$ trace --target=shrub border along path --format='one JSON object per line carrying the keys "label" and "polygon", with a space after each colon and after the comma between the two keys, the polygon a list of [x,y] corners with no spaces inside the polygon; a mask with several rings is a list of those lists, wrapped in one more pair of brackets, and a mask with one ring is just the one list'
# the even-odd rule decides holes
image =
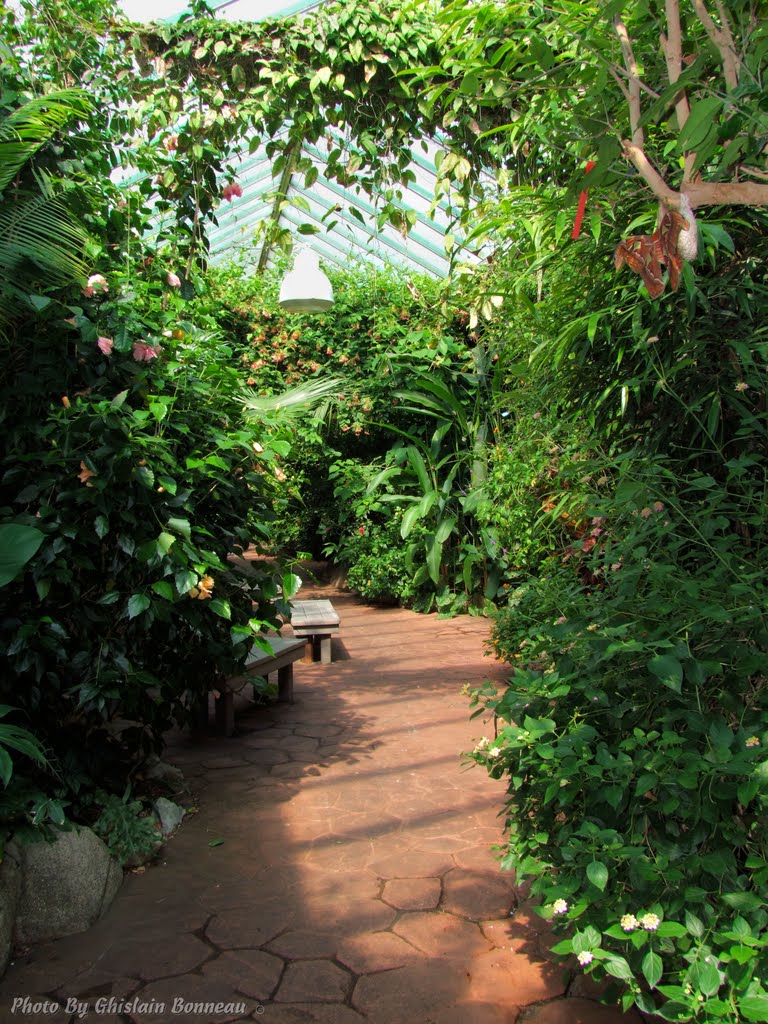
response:
{"label": "shrub border along path", "polygon": [[[470,721],[462,685],[505,676],[502,668],[482,655],[489,624],[474,617],[440,620],[399,609],[376,609],[333,593],[342,621],[342,636],[334,641],[334,664],[297,666],[295,705],[240,711],[233,739],[174,737],[167,757],[185,770],[200,807],[168,844],[159,866],[128,876],[108,915],[87,933],[47,944],[17,958],[0,985],[0,1019],[38,1020],[34,1014],[11,1013],[14,998],[59,1001],[62,1010],[38,1018],[69,1022],[74,999],[90,1007],[89,1019],[110,1024],[253,1020],[334,1024],[638,1024],[640,1017],[603,1007],[586,998],[584,982],[548,960],[546,927],[531,910],[510,875],[500,873],[489,847],[501,838],[499,812],[504,801],[500,785],[479,771],[463,769],[459,754],[476,743],[483,724]],[[210,1005],[199,1014],[189,1008],[194,1003]]]}

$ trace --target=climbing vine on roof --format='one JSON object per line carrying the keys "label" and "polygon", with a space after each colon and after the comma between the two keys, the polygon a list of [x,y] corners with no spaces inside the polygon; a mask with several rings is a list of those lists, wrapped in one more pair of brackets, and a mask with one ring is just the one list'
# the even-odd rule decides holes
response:
{"label": "climbing vine on roof", "polygon": [[[256,23],[217,21],[202,0],[175,24],[138,26],[123,22],[111,2],[42,0],[27,17],[40,86],[82,83],[102,100],[102,118],[110,121],[119,159],[145,174],[144,195],[155,192],[155,210],[171,217],[175,245],[181,232],[199,252],[225,185],[235,185],[231,154],[244,144],[255,150],[266,138],[277,189],[286,166],[310,188],[318,168],[300,152],[302,142],[326,146],[326,175],[347,188],[377,195],[379,227],[389,221],[406,234],[416,219],[400,202],[411,176],[411,145],[426,135],[442,132],[446,153],[439,168],[438,190],[450,192],[466,217],[478,187],[491,204],[487,220],[469,213],[478,241],[518,220],[513,209],[496,209],[499,199],[521,185],[558,195],[571,207],[589,177],[590,193],[611,201],[623,194],[633,215],[638,196],[682,215],[710,204],[764,205],[768,204],[767,117],[762,103],[768,31],[758,0],[656,0],[646,3],[520,3],[416,2],[329,3],[308,15]],[[628,251],[630,265],[643,247],[639,244]]]}

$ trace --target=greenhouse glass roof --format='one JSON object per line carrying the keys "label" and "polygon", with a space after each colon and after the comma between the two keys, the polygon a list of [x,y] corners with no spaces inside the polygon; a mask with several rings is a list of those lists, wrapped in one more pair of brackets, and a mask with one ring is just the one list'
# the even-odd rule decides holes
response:
{"label": "greenhouse glass roof", "polygon": [[[234,260],[262,268],[273,264],[273,255],[260,240],[259,227],[276,215],[281,229],[289,230],[296,241],[311,234],[311,246],[325,262],[343,267],[361,261],[379,266],[392,266],[440,277],[448,276],[449,262],[443,240],[453,217],[446,201],[434,204],[436,178],[435,155],[440,147],[439,140],[424,140],[413,147],[411,169],[415,177],[402,194],[402,210],[414,210],[417,220],[406,236],[390,225],[377,226],[377,201],[353,187],[346,188],[324,174],[324,154],[318,147],[305,144],[299,156],[310,159],[317,169],[317,177],[310,187],[305,187],[305,174],[275,176],[264,138],[250,154],[247,142],[240,153],[233,154],[230,162],[243,194],[222,204],[217,214],[218,224],[209,231],[212,263],[222,263]],[[222,0],[212,3],[218,18],[235,21],[255,21],[301,15],[321,6],[323,0]],[[120,0],[126,16],[135,21],[176,20],[189,9],[181,0]],[[277,214],[275,200],[278,191],[288,200]],[[339,138],[347,147],[350,141]]]}

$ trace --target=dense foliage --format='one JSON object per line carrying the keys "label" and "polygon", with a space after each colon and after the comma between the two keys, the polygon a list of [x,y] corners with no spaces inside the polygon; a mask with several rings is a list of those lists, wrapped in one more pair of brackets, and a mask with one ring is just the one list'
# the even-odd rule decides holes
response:
{"label": "dense foliage", "polygon": [[[201,0],[176,24],[133,32],[107,3],[26,3],[23,26],[4,11],[0,152],[12,172],[0,177],[0,292],[4,351],[0,625],[9,668],[0,691],[0,769],[6,822],[61,820],[67,811],[88,815],[127,852],[139,835],[125,818],[143,754],[217,676],[236,669],[255,630],[270,619],[276,581],[239,579],[226,556],[253,537],[267,552],[326,554],[348,565],[349,579],[363,596],[447,612],[498,610],[492,646],[512,667],[509,688],[475,693],[477,711],[495,714],[497,730],[468,756],[508,783],[504,858],[563,934],[555,950],[575,968],[617,980],[623,1002],[675,1021],[766,1021],[768,703],[765,563],[766,351],[765,19],[757,2],[499,3],[328,5],[309,20],[253,26],[216,22]],[[459,222],[445,243],[459,261],[462,244],[492,246],[493,256],[449,287],[378,274],[338,276],[333,315],[288,318],[276,307],[274,279],[206,270],[206,227],[237,184],[228,161],[233,141],[269,137],[277,175],[288,166],[311,186],[318,169],[300,153],[302,141],[328,141],[328,176],[364,192],[379,191],[377,220],[407,231],[414,215],[398,202],[414,138],[439,126],[446,144],[437,187]],[[687,263],[657,235],[657,200],[682,216],[684,199],[698,215],[698,260]],[[296,389],[290,402],[322,397],[311,418],[287,417],[286,384]],[[589,183],[583,227],[570,235],[579,190]],[[119,191],[110,180],[128,167],[137,172]],[[334,146],[329,123],[351,142]],[[613,268],[617,250],[634,271]]]}

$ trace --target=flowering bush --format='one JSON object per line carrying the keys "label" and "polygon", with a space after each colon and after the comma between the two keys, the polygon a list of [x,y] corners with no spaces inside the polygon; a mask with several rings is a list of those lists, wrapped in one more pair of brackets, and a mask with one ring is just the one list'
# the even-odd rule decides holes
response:
{"label": "flowering bush", "polygon": [[591,479],[610,479],[586,506],[591,528],[562,556],[545,563],[538,577],[519,587],[494,627],[494,646],[516,669],[507,692],[477,691],[474,703],[498,717],[495,740],[480,743],[469,756],[495,777],[508,779],[506,868],[513,868],[568,938],[553,948],[592,973],[617,979],[625,985],[624,1002],[674,1021],[756,1021],[768,1019],[768,991],[763,970],[768,942],[768,917],[762,896],[768,876],[768,844],[764,825],[768,804],[768,702],[765,550],[759,547],[745,560],[740,529],[762,522],[757,483],[748,471],[749,461],[733,460],[719,482],[707,474],[674,475],[663,462],[624,462],[597,471]]}
{"label": "flowering bush", "polygon": [[126,776],[145,753],[159,748],[162,733],[174,721],[188,721],[201,695],[242,664],[255,631],[274,618],[276,583],[267,573],[244,578],[228,560],[229,553],[249,544],[248,516],[269,508],[276,438],[245,422],[238,399],[239,375],[220,336],[195,326],[174,284],[152,270],[126,277],[112,272],[94,295],[52,301],[25,323],[24,361],[7,365],[2,381],[7,447],[2,463],[1,514],[38,530],[44,539],[23,573],[0,592],[0,634],[7,657],[0,698],[23,707],[59,778],[54,784],[70,800],[94,783],[122,793]]}

